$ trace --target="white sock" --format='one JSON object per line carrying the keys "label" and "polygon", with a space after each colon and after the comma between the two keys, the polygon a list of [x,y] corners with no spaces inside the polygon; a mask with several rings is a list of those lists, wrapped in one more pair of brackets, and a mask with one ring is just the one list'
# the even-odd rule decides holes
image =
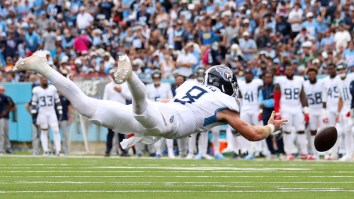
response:
{"label": "white sock", "polygon": [[308,143],[307,138],[305,133],[303,134],[297,134],[297,143],[299,144],[300,148],[302,154],[308,154],[308,146],[307,148],[308,144],[307,146]]}
{"label": "white sock", "polygon": [[162,151],[161,148],[162,139],[161,139],[155,143],[154,144],[155,149],[156,153],[156,155],[161,155],[162,154],[161,151]]}
{"label": "white sock", "polygon": [[171,139],[166,139],[166,143],[168,151],[168,155],[170,156],[174,156],[173,145],[173,141],[175,140]]}
{"label": "white sock", "polygon": [[316,156],[318,155],[318,153],[314,146],[314,142],[315,136],[313,135],[310,136],[310,141],[311,143],[310,144],[312,152],[313,155]]}
{"label": "white sock", "polygon": [[54,142],[56,150],[56,153],[60,153],[61,149],[61,139],[60,135],[59,130],[58,131],[54,131]]}
{"label": "white sock", "polygon": [[41,141],[43,152],[48,152],[48,130],[41,130],[41,134],[40,138],[41,136]]}
{"label": "white sock", "polygon": [[194,155],[195,151],[196,141],[197,134],[192,134],[189,138],[189,140],[188,149],[189,147],[188,151],[189,151],[188,153],[192,155]]}
{"label": "white sock", "polygon": [[200,133],[198,145],[198,149],[199,155],[200,153],[203,157],[203,155],[207,155],[208,139],[208,133],[206,132],[202,132],[204,133]]}
{"label": "white sock", "polygon": [[213,132],[213,143],[214,151],[214,155],[220,154],[220,150],[219,137],[219,132]]}
{"label": "white sock", "polygon": [[227,128],[226,133],[227,147],[228,149],[233,150],[235,148],[234,143],[234,138],[232,137],[234,137],[232,133],[230,128]]}
{"label": "white sock", "polygon": [[283,136],[284,145],[284,149],[286,154],[291,154],[293,153],[292,149],[292,145],[295,145],[292,142],[292,135],[290,134],[284,133]]}
{"label": "white sock", "polygon": [[345,152],[346,156],[350,157],[350,159],[353,155],[353,135],[351,131],[351,127],[349,130],[349,127],[345,133],[345,150],[346,150]]}

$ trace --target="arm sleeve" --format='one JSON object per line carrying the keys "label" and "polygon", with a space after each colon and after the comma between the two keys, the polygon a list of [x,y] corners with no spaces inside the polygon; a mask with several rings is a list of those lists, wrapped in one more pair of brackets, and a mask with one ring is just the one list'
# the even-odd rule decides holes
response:
{"label": "arm sleeve", "polygon": [[275,91],[274,94],[274,111],[278,113],[279,113],[280,109],[280,104],[281,92],[279,91]]}
{"label": "arm sleeve", "polygon": [[275,99],[267,99],[269,100],[264,100],[263,103],[266,108],[274,108],[274,103],[275,105],[274,100]]}
{"label": "arm sleeve", "polygon": [[264,102],[263,101],[264,97],[263,99],[263,93],[261,89],[259,91],[258,98],[258,102],[259,104],[263,104]]}

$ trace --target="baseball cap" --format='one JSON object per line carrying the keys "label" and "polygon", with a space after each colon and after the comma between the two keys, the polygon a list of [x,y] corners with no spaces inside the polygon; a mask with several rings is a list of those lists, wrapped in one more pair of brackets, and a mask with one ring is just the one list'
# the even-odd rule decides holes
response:
{"label": "baseball cap", "polygon": [[313,13],[312,12],[308,12],[306,15],[306,18],[313,17]]}

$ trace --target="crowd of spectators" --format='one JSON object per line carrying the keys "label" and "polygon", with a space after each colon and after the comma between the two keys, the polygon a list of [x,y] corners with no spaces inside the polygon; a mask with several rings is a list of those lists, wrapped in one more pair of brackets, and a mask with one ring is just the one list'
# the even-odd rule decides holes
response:
{"label": "crowd of spectators", "polygon": [[29,73],[12,73],[11,68],[20,57],[25,57],[40,49],[48,50],[50,64],[64,74],[77,75],[106,75],[114,65],[118,53],[127,53],[144,82],[149,82],[148,74],[154,69],[160,69],[164,80],[173,80],[176,73],[190,77],[198,66],[207,67],[211,65],[224,64],[229,66],[241,77],[244,70],[249,69],[257,76],[262,76],[267,71],[271,71],[276,75],[282,75],[284,66],[293,65],[299,73],[310,66],[317,67],[321,73],[327,64],[343,60],[354,70],[354,1],[348,0],[203,0],[97,0],[0,0],[0,64],[1,76],[0,81],[7,82],[29,81]]}

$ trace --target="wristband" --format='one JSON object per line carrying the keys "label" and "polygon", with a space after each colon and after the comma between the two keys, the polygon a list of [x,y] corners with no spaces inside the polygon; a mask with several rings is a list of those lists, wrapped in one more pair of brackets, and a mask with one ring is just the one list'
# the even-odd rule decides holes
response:
{"label": "wristband", "polygon": [[273,134],[275,130],[275,126],[272,124],[270,124],[266,125],[270,127],[270,134]]}
{"label": "wristband", "polygon": [[303,106],[303,111],[306,115],[308,112],[308,107],[306,106],[304,108]]}

